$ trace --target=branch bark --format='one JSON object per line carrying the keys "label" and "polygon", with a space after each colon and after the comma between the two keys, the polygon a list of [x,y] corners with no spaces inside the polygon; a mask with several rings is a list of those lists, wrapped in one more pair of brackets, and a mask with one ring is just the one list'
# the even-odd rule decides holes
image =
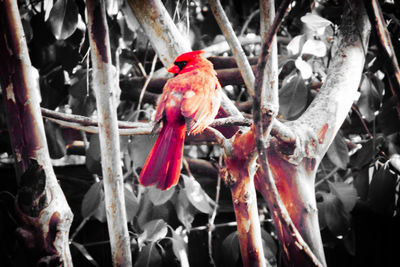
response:
{"label": "branch bark", "polygon": [[91,57],[93,64],[93,88],[95,92],[99,122],[99,132],[101,152],[103,178],[105,195],[105,201],[112,256],[114,266],[132,266],[131,252],[130,247],[130,240],[127,227],[127,221],[125,205],[123,176],[122,173],[120,155],[120,146],[117,121],[117,107],[116,90],[118,87],[118,82],[114,74],[111,59],[110,45],[107,22],[104,7],[104,2],[97,0],[87,0],[87,4],[88,24],[91,53]]}
{"label": "branch bark", "polygon": [[129,0],[128,2],[136,18],[149,38],[150,42],[157,53],[164,66],[168,66],[173,63],[173,62],[178,55],[191,50],[189,43],[180,34],[177,28],[160,0]]}
{"label": "branch bark", "polygon": [[225,13],[219,0],[209,0],[208,2],[216,20],[228,43],[231,48],[245,83],[248,91],[251,96],[255,95],[254,94],[254,83],[255,77],[250,65],[245,54],[237,37]]}
{"label": "branch bark", "polygon": [[69,207],[52,168],[45,135],[43,121],[40,111],[40,97],[37,71],[31,64],[25,37],[18,8],[17,0],[5,0],[0,2],[0,78],[7,118],[8,127],[14,154],[17,178],[19,186],[16,204],[18,224],[17,233],[29,252],[26,259],[27,264],[39,265],[46,264],[72,266],[72,262],[68,243],[69,229],[73,219],[73,215]]}
{"label": "branch bark", "polygon": [[[286,215],[272,210],[273,218],[277,226],[279,238],[282,242],[286,263],[291,266],[313,266],[321,264],[325,265],[325,261],[318,223],[318,219],[315,198],[314,184],[317,167],[344,120],[355,98],[361,77],[368,40],[370,27],[361,1],[348,1],[351,5],[343,16],[338,36],[338,49],[329,69],[327,78],[317,95],[307,110],[298,120],[284,123],[291,130],[287,138],[270,138],[267,154],[269,166],[269,170],[262,167],[267,172],[260,174],[273,176],[283,202],[296,228],[291,227],[290,221],[285,219]],[[261,191],[265,191],[263,195],[271,194],[268,187],[261,181]],[[301,242],[302,237],[307,244],[305,245]],[[316,257],[317,261],[312,257],[313,253]],[[275,133],[277,137],[281,133]]]}

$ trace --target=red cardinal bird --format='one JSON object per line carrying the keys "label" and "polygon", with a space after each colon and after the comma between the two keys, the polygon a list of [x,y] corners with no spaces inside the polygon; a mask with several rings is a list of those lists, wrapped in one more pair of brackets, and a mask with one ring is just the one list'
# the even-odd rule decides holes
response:
{"label": "red cardinal bird", "polygon": [[139,180],[142,185],[147,186],[156,184],[158,189],[166,190],[177,184],[179,179],[182,159],[184,142],[187,130],[189,134],[197,134],[202,132],[206,127],[212,123],[219,109],[221,96],[221,86],[216,76],[216,73],[211,62],[201,56],[205,52],[201,51],[193,51],[181,55],[177,57],[173,65],[168,68],[168,72],[175,73],[175,77],[168,80],[164,87],[156,112],[154,132],[162,122],[163,125],[158,137],[140,173]]}

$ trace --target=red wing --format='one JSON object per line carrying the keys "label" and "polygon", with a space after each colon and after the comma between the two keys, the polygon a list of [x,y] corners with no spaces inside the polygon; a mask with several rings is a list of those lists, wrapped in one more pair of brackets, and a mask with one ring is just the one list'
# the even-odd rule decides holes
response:
{"label": "red wing", "polygon": [[202,132],[214,119],[218,110],[220,102],[220,93],[221,87],[216,77],[212,74],[208,72],[197,72],[193,77],[194,82],[187,85],[183,98],[181,106],[181,113],[185,118],[190,129],[190,133],[195,134]]}

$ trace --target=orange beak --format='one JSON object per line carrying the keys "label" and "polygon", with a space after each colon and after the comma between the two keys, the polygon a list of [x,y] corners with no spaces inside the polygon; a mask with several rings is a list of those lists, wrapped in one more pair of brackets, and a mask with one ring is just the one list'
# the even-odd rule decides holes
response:
{"label": "orange beak", "polygon": [[181,72],[180,71],[179,67],[174,64],[173,64],[169,66],[167,70],[168,72],[177,74],[177,73]]}

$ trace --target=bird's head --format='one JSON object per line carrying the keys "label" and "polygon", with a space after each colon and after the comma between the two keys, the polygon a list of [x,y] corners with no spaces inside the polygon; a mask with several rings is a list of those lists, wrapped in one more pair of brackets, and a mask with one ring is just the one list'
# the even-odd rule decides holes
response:
{"label": "bird's head", "polygon": [[200,63],[204,61],[209,61],[204,58],[200,56],[206,52],[199,50],[197,51],[193,51],[181,54],[181,55],[177,57],[173,64],[168,68],[168,72],[176,74],[188,71]]}

